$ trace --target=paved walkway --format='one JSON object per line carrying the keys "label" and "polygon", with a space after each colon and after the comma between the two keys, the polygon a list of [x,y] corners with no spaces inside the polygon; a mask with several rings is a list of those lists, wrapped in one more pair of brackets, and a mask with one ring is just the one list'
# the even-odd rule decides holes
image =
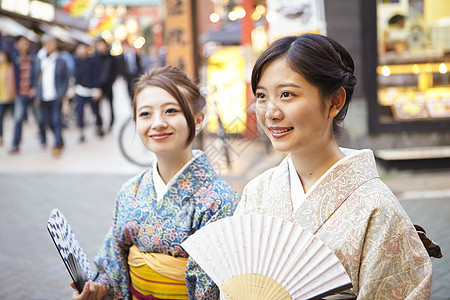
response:
{"label": "paved walkway", "polygon": [[[129,177],[143,169],[133,165],[123,158],[118,148],[117,137],[118,127],[114,128],[113,132],[100,139],[90,131],[85,144],[78,144],[76,129],[65,129],[66,148],[60,158],[52,158],[49,149],[44,151],[39,148],[33,123],[31,122],[24,127],[24,143],[19,156],[7,155],[8,145],[0,147],[0,283],[0,299],[70,299],[72,292],[68,285],[70,279],[46,230],[46,222],[51,209],[58,207],[69,221],[88,257],[93,259],[109,227],[114,198],[121,186]],[[434,275],[432,298],[437,300],[450,299],[449,275],[450,271],[450,258],[448,252],[450,248],[450,169],[437,171],[397,171],[381,172],[381,177],[398,197],[413,222],[422,225],[430,236],[442,246],[444,255],[442,259],[433,259]],[[247,181],[268,168],[276,165],[285,155],[266,151],[263,142],[232,139],[230,148],[232,168],[227,170],[224,158],[213,137],[205,137],[205,149],[218,173],[240,192]],[[115,104],[118,110],[117,125],[129,115],[128,103],[119,101]],[[120,99],[127,99],[120,81],[115,90]],[[5,141],[9,140],[8,133],[12,125],[10,118],[5,121]]]}

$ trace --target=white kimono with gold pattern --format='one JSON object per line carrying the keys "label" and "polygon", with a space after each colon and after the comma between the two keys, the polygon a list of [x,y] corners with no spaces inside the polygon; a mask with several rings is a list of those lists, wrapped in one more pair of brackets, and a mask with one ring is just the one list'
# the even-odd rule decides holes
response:
{"label": "white kimono with gold pattern", "polygon": [[348,155],[329,169],[307,193],[305,199],[297,211],[293,212],[293,207],[290,188],[288,158],[284,159],[279,166],[268,170],[248,183],[244,189],[242,197],[235,214],[264,214],[294,222],[313,233],[323,241],[341,261],[352,281],[351,293],[359,299],[429,299],[432,277],[432,265],[429,257],[410,220],[396,198],[386,185],[380,180],[372,151],[342,149]]}

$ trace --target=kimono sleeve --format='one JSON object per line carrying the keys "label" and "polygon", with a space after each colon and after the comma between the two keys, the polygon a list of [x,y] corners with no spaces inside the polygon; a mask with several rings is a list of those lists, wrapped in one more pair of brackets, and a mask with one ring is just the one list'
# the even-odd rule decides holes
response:
{"label": "kimono sleeve", "polygon": [[121,211],[121,203],[125,198],[125,192],[121,191],[116,198],[112,224],[94,261],[99,273],[96,281],[106,285],[110,290],[113,289],[114,299],[128,299],[129,295],[129,272],[127,260],[129,248],[131,244],[131,237],[119,222]]}
{"label": "kimono sleeve", "polygon": [[260,206],[262,197],[261,193],[264,191],[264,186],[260,183],[265,182],[270,182],[267,180],[261,179],[264,174],[263,174],[249,182],[244,188],[242,194],[241,198],[234,213],[235,215],[254,214],[258,214],[258,207]]}
{"label": "kimono sleeve", "polygon": [[430,259],[411,222],[406,214],[401,208],[393,207],[379,208],[373,212],[367,230],[363,249],[359,276],[360,280],[358,299],[429,299],[432,279],[432,267]]}
{"label": "kimono sleeve", "polygon": [[[219,299],[219,290],[215,283],[211,279],[200,267],[193,259],[189,258],[187,263],[185,275],[185,280],[189,299],[203,299],[201,300]],[[206,212],[201,220],[195,220],[194,219],[194,224],[199,221],[197,226],[193,226],[195,230],[197,230],[206,225],[220,219],[233,215],[233,213],[239,200],[239,195],[234,191],[230,189],[224,191],[213,191],[222,195],[220,199],[221,203],[218,210],[210,209],[206,209]]]}
{"label": "kimono sleeve", "polygon": [[241,198],[234,213],[236,215],[241,215],[246,214],[248,213],[247,208],[248,204],[249,206],[248,199],[248,185],[246,185],[243,190]]}

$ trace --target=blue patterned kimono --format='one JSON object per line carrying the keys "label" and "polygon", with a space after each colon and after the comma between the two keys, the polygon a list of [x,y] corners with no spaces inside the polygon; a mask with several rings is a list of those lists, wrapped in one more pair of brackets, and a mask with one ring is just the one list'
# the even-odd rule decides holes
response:
{"label": "blue patterned kimono", "polygon": [[[189,257],[180,245],[186,238],[197,230],[211,222],[232,215],[239,199],[239,195],[223,180],[216,174],[204,153],[194,159],[168,188],[167,192],[161,200],[157,203],[153,180],[152,168],[132,178],[124,184],[116,199],[112,225],[95,260],[99,272],[98,281],[113,289],[115,299],[130,299],[129,287],[130,283],[128,266],[127,262],[129,247],[136,244],[142,252],[164,253],[177,257]],[[219,294],[218,288],[193,260],[189,259],[186,267],[185,276],[189,299],[217,299]]]}

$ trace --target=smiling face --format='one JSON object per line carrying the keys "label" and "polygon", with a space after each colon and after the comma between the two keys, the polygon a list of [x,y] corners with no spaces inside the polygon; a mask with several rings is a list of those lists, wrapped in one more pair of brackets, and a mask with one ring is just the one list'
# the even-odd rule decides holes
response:
{"label": "smiling face", "polygon": [[174,155],[174,157],[188,151],[192,151],[191,145],[186,145],[189,134],[189,128],[186,119],[178,102],[174,97],[162,88],[154,86],[147,86],[140,91],[136,96],[136,127],[138,134],[146,148],[155,153],[156,156],[163,155]]}
{"label": "smiling face", "polygon": [[308,151],[310,153],[321,150],[330,140],[332,133],[332,120],[329,116],[331,101],[323,101],[320,92],[315,86],[311,84],[301,75],[290,68],[286,63],[285,58],[278,58],[266,66],[262,73],[255,91],[256,99],[256,113],[258,121],[271,141],[274,148],[279,151],[284,152]]}

